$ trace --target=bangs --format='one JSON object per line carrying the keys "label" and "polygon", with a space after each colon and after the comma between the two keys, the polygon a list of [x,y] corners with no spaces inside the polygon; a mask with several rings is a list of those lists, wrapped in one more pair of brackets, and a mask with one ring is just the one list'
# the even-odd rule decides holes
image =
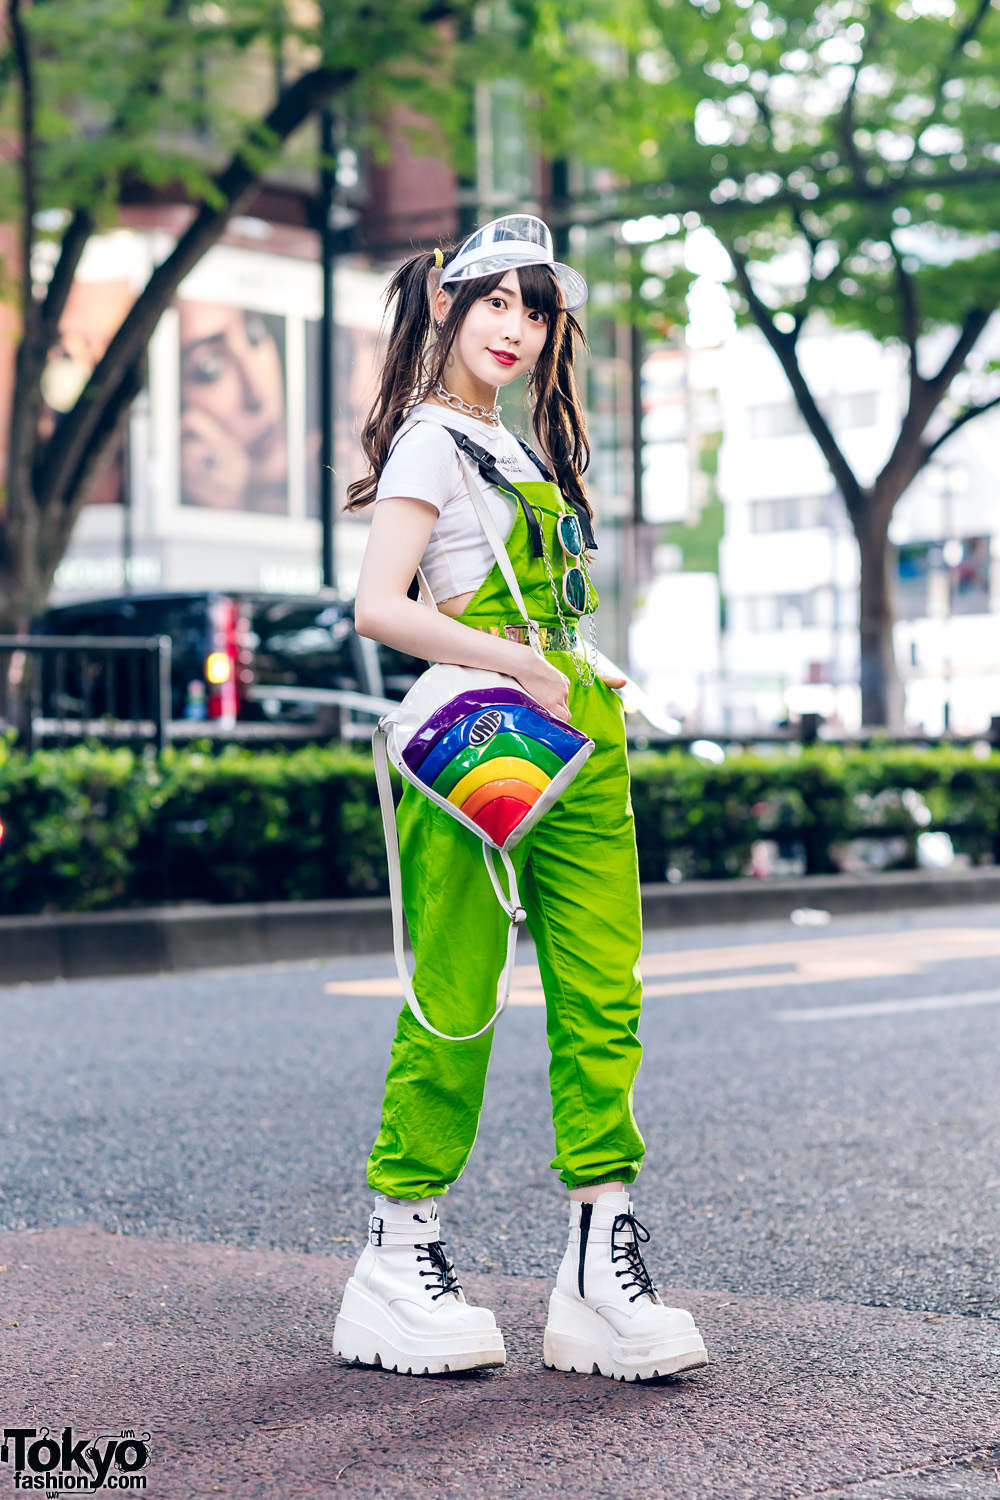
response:
{"label": "bangs", "polygon": [[565,309],[565,301],[562,290],[552,270],[547,265],[533,265],[516,268],[524,303],[530,310],[540,312],[551,318]]}
{"label": "bangs", "polygon": [[[523,302],[529,310],[543,313],[550,321],[565,310],[563,292],[552,270],[547,265],[534,265],[513,268],[518,278]],[[486,276],[472,278],[452,284],[446,289],[452,293],[455,312],[461,314],[476,301],[491,294],[499,287],[510,271],[503,270]]]}

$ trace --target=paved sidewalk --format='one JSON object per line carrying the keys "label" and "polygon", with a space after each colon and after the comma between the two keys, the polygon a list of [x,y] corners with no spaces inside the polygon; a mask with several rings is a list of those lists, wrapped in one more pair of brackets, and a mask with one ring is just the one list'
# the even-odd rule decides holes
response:
{"label": "paved sidewalk", "polygon": [[[73,1427],[78,1436],[148,1428],[153,1446],[147,1494],[153,1497],[387,1496],[458,1500],[527,1495],[571,1500],[616,1495],[631,1500],[786,1500],[813,1495],[829,1500],[1000,1500],[1000,1327],[983,1320],[823,1301],[671,1289],[667,1296],[693,1308],[710,1347],[711,1367],[662,1382],[630,1386],[543,1370],[539,1355],[549,1282],[531,1277],[475,1277],[465,1283],[472,1299],[494,1305],[508,1341],[507,1370],[486,1376],[410,1378],[344,1366],[329,1353],[333,1318],[350,1265],[345,1259],[108,1234],[94,1227],[64,1227],[0,1235],[0,1326],[3,1342],[0,1413],[4,1426]],[[0,1500],[15,1493],[10,1468],[0,1466]]]}

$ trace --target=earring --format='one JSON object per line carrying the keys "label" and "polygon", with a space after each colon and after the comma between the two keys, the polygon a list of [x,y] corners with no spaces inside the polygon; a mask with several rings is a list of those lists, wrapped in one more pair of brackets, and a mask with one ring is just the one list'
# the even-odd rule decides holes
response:
{"label": "earring", "polygon": [[444,326],[444,320],[436,320],[435,325],[436,328],[439,332],[443,330]]}

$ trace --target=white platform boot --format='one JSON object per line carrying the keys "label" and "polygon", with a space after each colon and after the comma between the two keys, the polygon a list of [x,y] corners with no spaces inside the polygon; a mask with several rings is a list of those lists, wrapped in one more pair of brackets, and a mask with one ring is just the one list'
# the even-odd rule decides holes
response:
{"label": "white platform boot", "polygon": [[434,1198],[398,1203],[379,1196],[370,1220],[368,1242],[347,1284],[333,1334],[333,1352],[346,1359],[410,1374],[433,1374],[506,1364],[506,1351],[492,1311],[468,1305],[443,1246]]}
{"label": "white platform boot", "polygon": [[544,1362],[553,1369],[599,1374],[632,1382],[671,1374],[708,1363],[705,1345],[689,1312],[663,1305],[642,1259],[641,1246],[650,1235],[635,1219],[627,1191],[602,1193],[594,1204],[571,1202],[569,1243],[551,1297],[544,1339]]}

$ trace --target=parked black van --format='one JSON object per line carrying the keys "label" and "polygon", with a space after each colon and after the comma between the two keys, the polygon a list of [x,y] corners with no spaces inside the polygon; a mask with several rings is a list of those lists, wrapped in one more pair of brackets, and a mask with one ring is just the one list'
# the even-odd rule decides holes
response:
{"label": "parked black van", "polygon": [[[241,725],[301,726],[362,717],[370,726],[381,702],[401,699],[428,664],[359,636],[354,628],[353,599],[328,589],[314,595],[286,596],[236,590],[132,594],[52,607],[33,630],[36,635],[116,638],[169,636],[171,644],[171,721],[188,736],[201,724],[216,731]],[[103,717],[137,720],[149,717],[151,688],[134,660],[121,655],[69,653],[59,673],[47,668],[39,706],[44,719],[84,718],[91,723]]]}

